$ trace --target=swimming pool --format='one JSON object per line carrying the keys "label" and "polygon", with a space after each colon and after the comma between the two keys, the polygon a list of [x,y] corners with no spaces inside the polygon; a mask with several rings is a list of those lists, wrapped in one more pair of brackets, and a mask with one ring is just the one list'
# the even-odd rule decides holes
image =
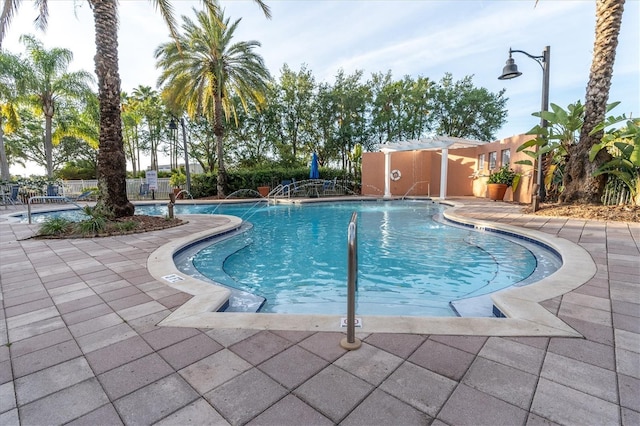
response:
{"label": "swimming pool", "polygon": [[[241,217],[253,225],[239,234],[214,243],[200,244],[176,262],[179,269],[186,273],[197,272],[213,281],[267,299],[259,312],[287,313],[344,314],[346,304],[346,228],[352,212],[358,211],[359,272],[358,276],[357,313],[368,315],[456,316],[450,302],[485,295],[513,285],[519,285],[538,280],[554,271],[559,265],[559,261],[536,245],[462,227],[454,227],[432,219],[444,210],[442,206],[429,202],[407,201],[379,202],[320,203],[297,205],[267,204],[176,206],[178,214],[213,212]],[[163,214],[165,206],[144,206],[137,209],[147,214]]]}

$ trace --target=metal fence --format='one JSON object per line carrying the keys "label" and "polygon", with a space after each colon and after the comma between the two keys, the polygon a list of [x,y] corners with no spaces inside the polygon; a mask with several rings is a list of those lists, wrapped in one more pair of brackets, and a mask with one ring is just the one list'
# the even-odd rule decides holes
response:
{"label": "metal fence", "polygon": [[[169,183],[169,178],[158,178],[157,181],[158,188],[152,195],[151,191],[147,194],[141,195],[141,186],[146,183],[145,178],[138,178],[134,179],[126,179],[127,197],[132,200],[152,199],[152,197],[156,199],[167,200],[169,199],[169,193],[173,191]],[[98,181],[94,179],[90,180],[66,180],[62,182],[62,194],[66,196],[76,196],[98,186]]]}
{"label": "metal fence", "polygon": [[619,179],[613,175],[609,176],[601,201],[602,200],[603,205],[619,205],[632,204],[631,195],[626,185]]}

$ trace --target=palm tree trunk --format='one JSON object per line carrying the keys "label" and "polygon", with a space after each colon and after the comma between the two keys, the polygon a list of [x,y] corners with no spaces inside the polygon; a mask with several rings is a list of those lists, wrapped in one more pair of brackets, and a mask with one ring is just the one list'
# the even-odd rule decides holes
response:
{"label": "palm tree trunk", "polygon": [[2,127],[3,125],[1,118],[0,121],[0,180],[5,181],[10,181],[10,173],[7,155],[6,156],[6,151],[4,141],[4,132]]}
{"label": "palm tree trunk", "polygon": [[53,178],[53,162],[52,153],[53,149],[52,136],[52,115],[46,114],[45,117],[45,136],[44,140],[45,150],[46,166],[47,176],[49,179]]}
{"label": "palm tree trunk", "polygon": [[98,159],[98,175],[100,196],[99,203],[116,217],[120,217],[133,215],[135,207],[128,201],[126,189],[126,163],[122,135],[120,105],[120,82],[118,64],[118,52],[117,33],[118,29],[117,10],[117,0],[89,0],[94,15],[96,48],[95,65],[98,79],[100,107],[100,129]]}
{"label": "palm tree trunk", "polygon": [[218,167],[217,186],[217,193],[219,198],[224,197],[227,189],[227,177],[224,162],[223,138],[224,134],[223,113],[222,100],[220,95],[216,95],[214,106],[214,113],[215,117],[214,132],[216,139],[216,151]]}
{"label": "palm tree trunk", "polygon": [[604,121],[609,94],[624,5],[624,0],[596,0],[596,27],[593,57],[589,81],[587,87],[585,106],[585,117],[578,144],[571,147],[569,160],[566,167],[565,182],[565,189],[560,198],[562,202],[599,203],[606,183],[607,175],[593,176],[593,172],[610,158],[604,149],[600,152],[593,162],[589,162],[589,153],[593,145],[600,142],[603,135],[602,131],[589,135],[595,126]]}

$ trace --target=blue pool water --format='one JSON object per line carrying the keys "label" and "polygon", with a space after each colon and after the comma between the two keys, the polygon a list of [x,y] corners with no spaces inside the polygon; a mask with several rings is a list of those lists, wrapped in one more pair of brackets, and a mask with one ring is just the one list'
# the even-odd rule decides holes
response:
{"label": "blue pool water", "polygon": [[[342,314],[346,312],[347,227],[353,210],[358,212],[358,286],[356,313],[364,315],[456,316],[449,302],[485,295],[507,287],[541,279],[537,270],[540,260],[530,250],[540,252],[541,248],[504,238],[494,233],[478,232],[469,228],[451,226],[434,219],[442,212],[443,206],[424,201],[360,202],[325,203],[292,205],[257,203],[221,205],[175,205],[176,215],[213,213],[237,216],[252,224],[236,236],[223,238],[212,244],[198,245],[178,266],[184,272],[196,270],[199,274],[221,284],[265,298],[261,312],[320,314]],[[136,212],[141,214],[166,215],[166,205],[137,206]]]}
{"label": "blue pool water", "polygon": [[433,219],[444,208],[429,202],[354,202],[295,205],[191,206],[180,205],[180,213],[213,212],[241,217],[254,226],[240,235],[205,247],[188,258],[199,273],[215,281],[265,298],[266,302],[260,312],[333,314],[344,314],[346,303],[347,226],[353,210],[358,212],[358,256],[359,264],[357,306],[358,314],[429,316],[455,316],[449,301],[491,293],[527,279],[536,271],[537,259],[529,248],[496,235],[447,225]]}

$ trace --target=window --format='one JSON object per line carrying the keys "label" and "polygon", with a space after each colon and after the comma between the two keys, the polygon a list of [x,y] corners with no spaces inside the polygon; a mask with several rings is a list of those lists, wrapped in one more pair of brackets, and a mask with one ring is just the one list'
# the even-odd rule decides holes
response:
{"label": "window", "polygon": [[501,164],[502,166],[509,165],[510,163],[510,149],[506,149],[501,151]]}
{"label": "window", "polygon": [[497,156],[497,152],[494,151],[489,153],[489,169],[492,170],[496,168]]}
{"label": "window", "polygon": [[484,153],[478,155],[477,170],[479,171],[483,171],[485,167],[485,155]]}

